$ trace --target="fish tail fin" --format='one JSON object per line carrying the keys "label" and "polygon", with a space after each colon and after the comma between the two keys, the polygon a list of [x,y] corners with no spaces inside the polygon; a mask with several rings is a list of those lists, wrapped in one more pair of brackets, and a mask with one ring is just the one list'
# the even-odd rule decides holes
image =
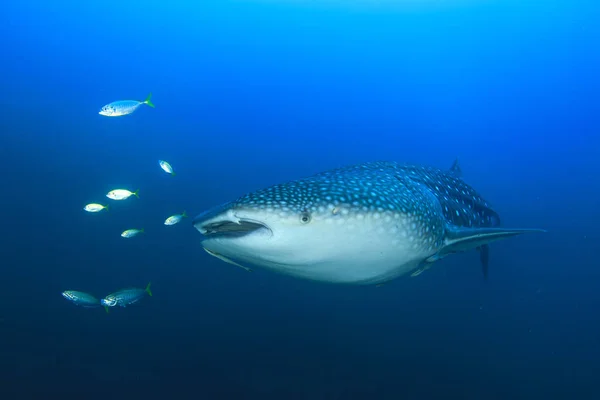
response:
{"label": "fish tail fin", "polygon": [[104,307],[107,314],[108,312],[109,314],[109,307],[105,305]]}
{"label": "fish tail fin", "polygon": [[175,176],[175,172],[174,171],[170,173],[171,176]]}
{"label": "fish tail fin", "polygon": [[147,292],[149,296],[152,296],[152,293],[150,289],[151,283],[152,282],[149,282],[146,287],[145,290],[146,294]]}
{"label": "fish tail fin", "polygon": [[486,244],[481,246],[477,249],[480,251],[480,259],[482,267],[482,272],[485,280],[487,280],[488,276],[489,266],[489,254],[490,248],[489,244]]}
{"label": "fish tail fin", "polygon": [[188,217],[188,214],[187,216],[185,209],[182,214],[181,213],[182,218]]}
{"label": "fish tail fin", "polygon": [[456,157],[456,158],[451,166],[449,170],[450,174],[456,178],[462,178],[462,170],[460,166],[458,157]]}
{"label": "fish tail fin", "polygon": [[141,228],[140,231],[140,233],[145,233],[145,228]]}
{"label": "fish tail fin", "polygon": [[138,199],[139,197],[139,189],[137,189],[134,193],[133,191],[133,195],[135,195]]}
{"label": "fish tail fin", "polygon": [[109,204],[105,204],[107,205],[103,205],[104,209],[106,209],[108,212],[109,208]]}
{"label": "fish tail fin", "polygon": [[153,108],[155,108],[155,106],[151,101],[151,99],[152,93],[149,93],[149,94],[143,103],[144,103]]}

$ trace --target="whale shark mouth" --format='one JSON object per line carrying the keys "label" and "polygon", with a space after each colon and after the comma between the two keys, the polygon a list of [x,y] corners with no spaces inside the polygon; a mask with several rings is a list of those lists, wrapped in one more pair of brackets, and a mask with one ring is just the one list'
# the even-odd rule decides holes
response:
{"label": "whale shark mouth", "polygon": [[257,221],[245,220],[233,221],[229,220],[215,221],[202,225],[197,223],[196,227],[206,238],[224,237],[239,237],[248,235],[257,232],[265,230],[266,231],[271,232],[268,226]]}
{"label": "whale shark mouth", "polygon": [[266,234],[273,237],[273,232],[268,225],[264,223],[259,219],[253,218],[243,214],[249,214],[243,210],[235,209],[231,203],[226,203],[208,210],[196,217],[193,221],[194,227],[207,239],[220,238],[237,238],[258,233]]}

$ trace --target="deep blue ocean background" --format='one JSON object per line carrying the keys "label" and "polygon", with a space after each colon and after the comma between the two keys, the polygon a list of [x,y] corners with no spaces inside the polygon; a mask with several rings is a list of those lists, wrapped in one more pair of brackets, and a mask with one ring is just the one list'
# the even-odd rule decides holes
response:
{"label": "deep blue ocean background", "polygon": [[[67,1],[6,0],[0,7],[0,158],[2,162],[0,273],[0,398],[179,399],[600,399],[599,241],[600,206],[600,5],[597,1],[437,0],[335,0]],[[447,168],[459,156],[466,181],[495,206],[505,226],[547,228],[547,234],[520,237],[492,244],[489,280],[483,280],[476,251],[448,257],[417,278],[402,278],[380,288],[341,286],[302,281],[259,270],[250,274],[204,253],[190,217],[172,228],[162,225],[165,217],[185,210],[191,216],[250,191],[331,168],[368,161],[391,160]],[[144,286],[150,281],[155,295],[132,307],[111,310],[77,308],[59,295],[64,289],[86,290],[100,297],[121,287]],[[142,99],[151,91],[156,108],[142,107],[130,116],[112,119],[98,115],[101,106],[116,100]],[[112,203],[108,213],[89,214],[81,209],[88,202],[109,202],[103,194],[117,187],[140,189],[140,198]],[[127,241],[119,236],[122,229],[144,227],[147,234]],[[178,174],[170,177],[158,167],[159,158],[170,161]]]}

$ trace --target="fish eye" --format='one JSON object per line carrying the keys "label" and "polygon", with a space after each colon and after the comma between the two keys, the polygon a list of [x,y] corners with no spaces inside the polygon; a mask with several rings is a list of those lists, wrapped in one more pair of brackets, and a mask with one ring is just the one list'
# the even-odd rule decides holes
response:
{"label": "fish eye", "polygon": [[301,223],[306,224],[310,222],[311,220],[311,216],[309,212],[305,211],[301,213],[300,218]]}

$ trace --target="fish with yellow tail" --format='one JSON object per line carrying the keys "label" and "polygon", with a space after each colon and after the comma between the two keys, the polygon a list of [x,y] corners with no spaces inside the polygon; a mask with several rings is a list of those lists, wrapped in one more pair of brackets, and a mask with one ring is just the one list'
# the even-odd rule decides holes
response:
{"label": "fish with yellow tail", "polygon": [[126,307],[129,305],[137,303],[141,300],[147,295],[152,296],[150,288],[151,283],[148,283],[144,289],[140,288],[128,288],[117,291],[108,295],[104,298],[100,300],[100,304],[105,308],[106,312],[108,312],[110,307],[114,307],[118,306],[122,307]]}
{"label": "fish with yellow tail", "polygon": [[185,211],[183,213],[179,214],[173,215],[169,217],[164,221],[164,225],[171,226],[169,225],[174,225],[180,222],[183,218],[187,217],[187,215]]}
{"label": "fish with yellow tail", "polygon": [[86,308],[91,308],[100,307],[100,302],[97,298],[92,295],[88,293],[79,291],[71,290],[66,290],[61,293],[64,298],[76,305]]}
{"label": "fish with yellow tail", "polygon": [[175,173],[173,168],[170,163],[164,160],[159,160],[159,165],[163,171],[171,175],[171,176],[175,176]]}
{"label": "fish with yellow tail", "polygon": [[127,199],[133,195],[139,198],[139,189],[134,192],[129,191],[131,190],[123,189],[116,189],[109,191],[105,196],[112,200],[123,200]]}
{"label": "fish with yellow tail", "polygon": [[132,238],[142,233],[145,233],[145,231],[142,227],[142,229],[130,229],[126,230],[121,233],[121,237],[126,238]]}
{"label": "fish with yellow tail", "polygon": [[89,203],[91,204],[87,204],[84,208],[85,211],[95,213],[95,212],[99,212],[103,210],[108,210],[108,205],[104,205],[96,203]]}
{"label": "fish with yellow tail", "polygon": [[102,107],[99,113],[101,115],[109,117],[115,117],[127,115],[131,114],[137,110],[140,106],[145,104],[152,108],[156,107],[151,101],[152,92],[150,93],[144,101],[130,100],[125,100],[115,101],[108,104]]}

